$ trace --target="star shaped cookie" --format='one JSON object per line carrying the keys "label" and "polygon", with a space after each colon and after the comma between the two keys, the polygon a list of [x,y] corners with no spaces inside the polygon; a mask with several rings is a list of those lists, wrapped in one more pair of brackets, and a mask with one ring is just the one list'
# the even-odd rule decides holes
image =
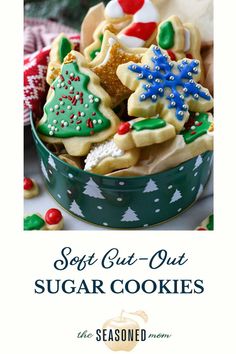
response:
{"label": "star shaped cookie", "polygon": [[117,76],[116,72],[119,65],[124,64],[131,61],[135,63],[139,63],[147,50],[143,48],[135,49],[129,49],[122,45],[118,38],[114,34],[107,30],[104,32],[104,37],[102,46],[101,51],[94,60],[90,63],[90,67],[94,72],[100,79],[101,85],[106,91],[110,95],[112,102],[112,107],[115,107],[131,95],[130,89],[123,85],[119,78]]}

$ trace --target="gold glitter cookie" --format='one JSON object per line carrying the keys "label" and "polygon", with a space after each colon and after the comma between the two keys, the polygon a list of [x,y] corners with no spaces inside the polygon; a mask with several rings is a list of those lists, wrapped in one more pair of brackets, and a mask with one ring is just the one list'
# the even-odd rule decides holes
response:
{"label": "gold glitter cookie", "polygon": [[105,31],[101,52],[97,56],[90,64],[91,69],[100,77],[102,87],[105,89],[110,96],[112,101],[112,107],[115,107],[124,100],[130,96],[131,92],[126,86],[125,87],[117,76],[116,72],[119,65],[132,61],[136,63],[140,62],[142,57],[147,50],[142,48],[136,49],[129,49],[122,45],[116,36],[109,31]]}

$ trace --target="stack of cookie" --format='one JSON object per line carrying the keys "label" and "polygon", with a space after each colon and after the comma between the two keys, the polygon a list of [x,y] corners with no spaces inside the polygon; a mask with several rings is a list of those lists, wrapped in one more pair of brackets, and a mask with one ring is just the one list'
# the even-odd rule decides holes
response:
{"label": "stack of cookie", "polygon": [[[165,151],[174,141],[178,146],[178,152],[173,156],[165,156],[166,166],[171,167],[200,154],[213,149],[213,118],[210,112],[213,107],[213,100],[207,88],[201,86],[204,79],[204,68],[200,53],[201,41],[198,29],[191,23],[183,24],[177,15],[160,22],[157,7],[149,0],[132,1],[128,0],[111,0],[105,9],[101,3],[90,10],[82,27],[82,39],[80,52],[76,51],[68,38],[63,33],[53,42],[48,66],[47,81],[50,86],[43,116],[36,125],[39,135],[51,151],[68,163],[90,172],[101,174],[134,175],[132,168],[142,165],[143,152],[147,147],[156,146],[149,151]],[[92,36],[87,36],[85,29],[90,21],[94,21],[96,28]],[[159,172],[158,161],[154,161],[155,168],[152,172]],[[163,165],[163,156],[157,155]]]}

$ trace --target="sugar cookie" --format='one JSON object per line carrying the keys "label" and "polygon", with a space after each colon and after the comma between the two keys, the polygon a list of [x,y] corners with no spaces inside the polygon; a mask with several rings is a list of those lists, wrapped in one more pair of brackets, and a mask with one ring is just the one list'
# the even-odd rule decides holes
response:
{"label": "sugar cookie", "polygon": [[87,63],[82,55],[75,51],[71,51],[66,57],[62,66],[61,74],[54,82],[51,88],[44,110],[44,116],[39,122],[37,128],[40,136],[43,141],[56,144],[63,144],[69,155],[76,156],[82,156],[87,154],[92,143],[103,141],[116,132],[119,119],[113,111],[109,108],[110,104],[110,96],[101,88],[99,78],[87,67]]}
{"label": "sugar cookie", "polygon": [[39,194],[39,190],[38,185],[34,179],[30,178],[24,177],[24,198],[26,199],[30,199],[38,195]]}
{"label": "sugar cookie", "polygon": [[201,36],[199,31],[195,25],[191,23],[187,23],[183,24],[179,17],[174,15],[170,17],[166,20],[161,23],[158,28],[157,41],[158,45],[163,49],[166,50],[171,59],[175,61],[185,58],[192,59],[196,59],[200,61],[201,67],[201,74],[200,81],[204,80],[204,68],[202,59],[200,51],[201,51]]}
{"label": "sugar cookie", "polygon": [[105,16],[108,21],[113,22],[121,22],[126,20],[130,18],[132,21],[130,25],[120,32],[118,36],[122,43],[128,47],[133,48],[141,47],[146,46],[148,47],[152,42],[156,35],[157,27],[157,23],[159,20],[159,15],[156,7],[151,0],[111,0],[107,5],[105,9]]}
{"label": "sugar cookie", "polygon": [[44,219],[39,213],[35,213],[24,217],[24,229],[25,231],[42,230],[46,230],[53,231],[60,230],[63,228],[64,222],[63,217],[61,213],[58,209],[53,208],[48,210],[45,214]]}
{"label": "sugar cookie", "polygon": [[104,3],[100,2],[94,6],[90,7],[86,15],[85,16],[81,25],[81,32],[80,50],[82,54],[87,46],[88,47],[94,41],[93,37],[95,31],[105,19],[104,13],[105,7]]}
{"label": "sugar cookie", "polygon": [[195,229],[198,231],[213,231],[214,229],[214,215],[212,214],[202,221],[200,225]]}
{"label": "sugar cookie", "polygon": [[175,126],[177,133],[181,130],[189,117],[189,110],[200,112],[209,111],[213,106],[213,100],[208,90],[197,83],[200,77],[200,72],[199,61],[196,60],[184,59],[177,62],[172,62],[167,54],[162,50],[156,46],[151,46],[143,57],[140,65],[132,62],[120,65],[117,70],[117,75],[123,84],[133,91],[135,91],[130,97],[128,101],[128,112],[130,116],[143,117],[152,117],[158,114],[169,123]]}
{"label": "sugar cookie", "polygon": [[69,52],[73,49],[73,45],[69,38],[62,33],[61,32],[55,39],[52,43],[51,48],[47,73],[46,80],[49,85],[51,85],[56,78],[60,75],[61,69],[61,63],[62,65],[64,59]]}
{"label": "sugar cookie", "polygon": [[122,45],[115,35],[109,31],[105,31],[104,38],[101,51],[97,57],[90,63],[90,67],[100,79],[101,85],[106,91],[110,95],[112,103],[112,107],[115,107],[131,95],[132,92],[125,86],[122,83],[119,79],[116,74],[117,69],[119,65],[132,61],[136,63],[140,62],[142,57],[146,50],[144,49],[129,49]]}
{"label": "sugar cookie", "polygon": [[123,26],[122,27],[114,24],[108,23],[107,21],[103,21],[97,28],[94,33],[93,37],[93,41],[89,46],[85,48],[84,52],[85,58],[89,61],[93,61],[101,51],[104,38],[105,31],[109,31],[109,32],[114,34],[118,34]]}
{"label": "sugar cookie", "polygon": [[[186,124],[184,130],[173,139],[171,139],[161,144],[155,144],[141,149],[141,153],[139,161],[134,167],[125,169],[120,171],[115,171],[109,175],[114,177],[129,176],[140,176],[162,172],[177,166],[182,163],[213,149],[214,129],[213,118],[210,113],[191,113],[189,120]],[[199,164],[202,158],[198,158]]]}
{"label": "sugar cookie", "polygon": [[139,118],[126,122],[121,123],[119,127],[117,132],[114,137],[114,141],[118,147],[124,150],[129,150],[135,147],[140,147],[149,146],[153,144],[158,144],[168,140],[175,137],[176,134],[175,129],[173,126],[167,123],[163,119],[159,118],[146,119],[142,118]]}
{"label": "sugar cookie", "polygon": [[85,160],[85,170],[93,173],[102,174],[106,174],[119,169],[126,168],[132,166],[136,164],[139,158],[139,149],[133,149],[129,151],[124,151],[119,148],[115,143],[113,139],[101,143],[94,145],[87,156]]}
{"label": "sugar cookie", "polygon": [[51,208],[53,209],[49,209],[45,214],[45,218],[46,226],[47,230],[54,231],[63,229],[64,224],[64,220],[60,210],[59,210],[55,208]]}

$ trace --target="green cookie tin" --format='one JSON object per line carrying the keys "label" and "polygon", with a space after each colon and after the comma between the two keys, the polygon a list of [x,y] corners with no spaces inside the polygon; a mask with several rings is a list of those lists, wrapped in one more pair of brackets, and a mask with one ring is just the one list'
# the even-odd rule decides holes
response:
{"label": "green cookie tin", "polygon": [[206,184],[210,174],[212,165],[212,152],[207,152],[164,172],[138,177],[109,177],[90,173],[79,169],[66,163],[50,152],[43,143],[38,136],[33,123],[31,120],[32,131],[46,187],[55,200],[67,211],[77,217],[91,223],[107,227],[119,229],[127,229],[147,227],[152,225],[161,223],[176,216],[192,205],[199,197],[203,190]]}

